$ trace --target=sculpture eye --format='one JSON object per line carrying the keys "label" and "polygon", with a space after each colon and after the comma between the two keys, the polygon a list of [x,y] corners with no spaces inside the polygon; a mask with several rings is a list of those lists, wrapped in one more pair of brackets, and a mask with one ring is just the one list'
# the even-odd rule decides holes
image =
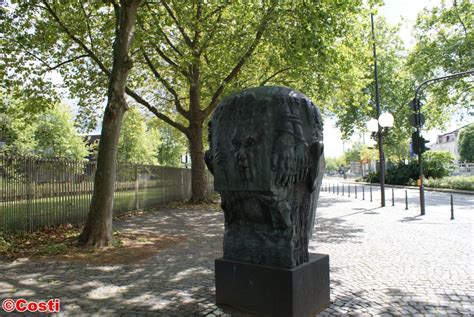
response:
{"label": "sculpture eye", "polygon": [[251,146],[255,144],[256,140],[251,137],[248,137],[246,140],[246,141],[245,145],[247,146]]}
{"label": "sculpture eye", "polygon": [[240,149],[241,143],[239,140],[235,139],[232,140],[232,146],[233,144],[234,148],[238,149],[239,147]]}

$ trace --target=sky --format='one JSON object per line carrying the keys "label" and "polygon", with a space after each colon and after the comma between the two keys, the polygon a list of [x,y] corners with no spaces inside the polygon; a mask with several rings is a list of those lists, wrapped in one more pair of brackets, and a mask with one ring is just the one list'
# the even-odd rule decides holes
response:
{"label": "sky", "polygon": [[[401,22],[400,36],[404,42],[407,48],[411,48],[415,44],[414,39],[411,35],[411,30],[416,20],[418,13],[426,7],[431,8],[440,4],[442,0],[385,0],[385,5],[379,10],[378,15],[383,15],[389,23],[395,25]],[[326,157],[338,157],[342,155],[344,150],[350,149],[351,145],[358,142],[372,145],[376,143],[370,139],[369,133],[362,134],[357,133],[349,140],[343,142],[339,129],[335,127],[335,121],[330,119],[324,121],[324,133],[326,137],[330,136],[331,140],[339,140],[339,142],[325,142],[325,153]],[[449,132],[474,121],[473,117],[465,116],[461,121],[457,115],[454,115],[452,120],[447,124],[445,129],[439,130],[423,131],[423,136],[431,142],[429,143],[434,143],[438,134]],[[377,19],[375,15],[375,24]]]}

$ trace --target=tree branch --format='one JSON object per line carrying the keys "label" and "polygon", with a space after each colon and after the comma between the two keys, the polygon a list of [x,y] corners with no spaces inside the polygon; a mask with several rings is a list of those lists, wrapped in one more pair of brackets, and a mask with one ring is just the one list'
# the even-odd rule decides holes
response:
{"label": "tree branch", "polygon": [[203,20],[207,20],[215,14],[217,13],[221,14],[221,11],[227,6],[229,2],[224,2],[224,3],[220,5],[214,10],[205,16]]}
{"label": "tree branch", "polygon": [[51,71],[56,69],[66,64],[77,60],[82,58],[89,57],[89,55],[88,54],[85,54],[77,56],[65,61],[58,64],[57,65],[48,67],[48,70],[46,71]]}
{"label": "tree branch", "polygon": [[[199,40],[201,36],[201,22],[202,10],[201,1],[199,0],[196,3],[196,18],[197,24],[194,28],[194,35],[192,43],[193,43],[193,47],[196,47],[198,44]],[[199,51],[196,53],[199,54]]]}
{"label": "tree branch", "polygon": [[[182,74],[186,77],[190,76],[189,75],[189,73],[178,64],[165,54],[159,47],[159,46],[152,42],[151,41],[151,45],[154,49],[170,66],[174,67]],[[148,32],[148,30],[146,30],[142,23],[139,23],[140,27],[146,32]]]}
{"label": "tree branch", "polygon": [[151,60],[144,50],[142,48],[142,54],[145,60],[148,67],[149,67],[156,79],[158,79],[167,90],[173,95],[174,99],[174,103],[177,111],[187,119],[189,120],[189,113],[182,106],[178,94],[170,84],[161,75],[158,71],[153,64]]}
{"label": "tree branch", "polygon": [[208,34],[209,34],[203,41],[202,45],[201,45],[199,54],[200,54],[206,49],[207,49],[218,28],[218,25],[221,19],[222,15],[220,14],[219,14],[216,21],[211,30]]}
{"label": "tree branch", "polygon": [[134,91],[128,87],[125,88],[126,93],[130,96],[137,102],[145,107],[150,111],[157,117],[166,123],[174,127],[182,132],[186,135],[190,134],[189,133],[187,128],[181,124],[172,120],[171,118],[160,112]]}
{"label": "tree branch", "polygon": [[219,99],[224,90],[225,86],[233,80],[237,75],[243,66],[255,50],[261,39],[263,35],[270,20],[270,17],[273,12],[275,6],[275,2],[272,2],[272,6],[268,9],[260,24],[257,29],[254,39],[250,45],[247,50],[228,75],[222,82],[216,91],[213,95],[211,101],[206,109],[203,111],[205,116],[208,116],[214,109],[217,105]]}
{"label": "tree branch", "polygon": [[168,4],[166,0],[161,0],[162,3],[168,13],[174,22],[178,29],[182,35],[186,43],[189,47],[193,47],[193,43],[190,38],[186,33],[184,29],[179,23],[176,17],[171,9]]}
{"label": "tree branch", "polygon": [[170,47],[180,56],[184,56],[183,55],[171,41],[167,35],[159,25],[160,23],[161,22],[157,20],[156,15],[149,5],[149,3],[146,3],[147,6],[152,13],[153,14],[151,14],[156,23],[156,26],[162,35],[164,36],[165,40]]}
{"label": "tree branch", "polygon": [[92,51],[93,49],[94,51],[94,46],[92,36],[91,27],[90,29],[89,19],[90,15],[87,14],[85,9],[84,6],[83,1],[80,1],[81,5],[81,8],[84,14],[85,18],[85,20],[87,28],[89,39]]}
{"label": "tree branch", "polygon": [[462,20],[459,13],[457,1],[455,0],[453,1],[453,5],[456,13],[457,20],[458,19],[462,26],[465,34],[467,37],[467,30],[466,26]]}
{"label": "tree branch", "polygon": [[83,49],[89,56],[108,77],[110,77],[111,73],[94,52],[90,48],[86,46],[84,42],[77,37],[68,29],[64,23],[58,16],[48,3],[46,0],[42,0],[42,2],[45,6],[47,10],[60,27],[69,37],[71,39]]}
{"label": "tree branch", "polygon": [[287,68],[282,69],[276,72],[266,79],[259,84],[259,86],[263,86],[269,81],[273,78],[280,74],[280,73],[284,72],[291,69],[289,68],[291,67],[287,67]]}
{"label": "tree branch", "polygon": [[44,60],[35,54],[29,51],[27,47],[20,42],[15,40],[13,41],[24,49],[24,53],[31,56],[40,62],[44,65],[49,69],[50,67],[50,65]]}

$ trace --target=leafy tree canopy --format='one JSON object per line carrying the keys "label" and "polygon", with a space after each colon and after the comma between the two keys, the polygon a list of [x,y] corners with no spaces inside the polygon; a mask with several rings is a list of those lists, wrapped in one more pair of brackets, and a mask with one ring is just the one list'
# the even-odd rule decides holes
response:
{"label": "leafy tree canopy", "polygon": [[19,100],[4,96],[1,100],[0,107],[0,121],[1,131],[0,138],[6,143],[2,149],[3,152],[18,155],[38,155],[44,157],[64,157],[81,160],[85,158],[88,152],[84,141],[75,128],[71,114],[71,110],[68,106],[61,104],[57,104],[41,113],[32,113],[29,108],[31,105],[30,101]]}
{"label": "leafy tree canopy", "polygon": [[136,164],[145,164],[152,165],[158,163],[157,156],[157,152],[160,145],[160,137],[158,129],[152,127],[148,127],[146,117],[136,108],[132,108],[126,112],[119,141],[118,154],[118,161]]}
{"label": "leafy tree canopy", "polygon": [[458,140],[458,147],[461,161],[472,162],[474,162],[474,123],[472,123],[460,130],[460,134]]}
{"label": "leafy tree canopy", "polygon": [[[366,75],[367,60],[366,33],[360,33],[360,25],[368,22],[368,5],[360,0],[304,2],[299,3],[284,1],[243,2],[239,1],[215,2],[163,0],[158,2],[147,2],[139,9],[134,42],[129,53],[134,66],[128,79],[126,92],[132,100],[151,111],[154,115],[186,135],[192,158],[192,181],[193,201],[202,199],[204,186],[203,137],[207,119],[223,96],[247,87],[263,85],[285,85],[302,91],[322,107],[338,114],[345,109],[367,104],[367,95],[363,91],[369,80]],[[71,96],[79,100],[81,116],[95,118],[94,114],[103,104],[107,82],[112,70],[111,51],[114,37],[114,6],[103,2],[30,0],[19,2],[4,11],[0,26],[6,35],[5,70],[2,79],[36,87],[38,94],[49,95],[44,74],[56,71],[60,73]]]}
{"label": "leafy tree canopy", "polygon": [[[445,75],[474,69],[474,61],[472,50],[474,46],[474,3],[470,0],[452,0],[442,2],[440,6],[423,10],[418,16],[415,26],[416,45],[408,57],[408,65],[418,84],[429,79]],[[473,110],[473,76],[458,79],[445,81],[431,85],[425,89],[426,101],[422,109],[430,117],[426,122],[426,128],[442,126],[452,114],[457,112],[461,109]]]}

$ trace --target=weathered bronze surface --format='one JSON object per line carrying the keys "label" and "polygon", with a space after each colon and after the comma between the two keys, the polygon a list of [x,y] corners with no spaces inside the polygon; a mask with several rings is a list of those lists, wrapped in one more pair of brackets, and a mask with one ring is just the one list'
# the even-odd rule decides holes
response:
{"label": "weathered bronze surface", "polygon": [[214,174],[215,190],[221,194],[223,211],[225,215],[224,258],[230,260],[288,268],[292,268],[309,260],[308,245],[314,223],[315,212],[324,166],[322,120],[318,109],[305,95],[286,87],[259,87],[245,90],[228,97],[221,102],[213,113],[209,126],[209,139],[210,149],[206,153],[206,163],[210,171]]}

